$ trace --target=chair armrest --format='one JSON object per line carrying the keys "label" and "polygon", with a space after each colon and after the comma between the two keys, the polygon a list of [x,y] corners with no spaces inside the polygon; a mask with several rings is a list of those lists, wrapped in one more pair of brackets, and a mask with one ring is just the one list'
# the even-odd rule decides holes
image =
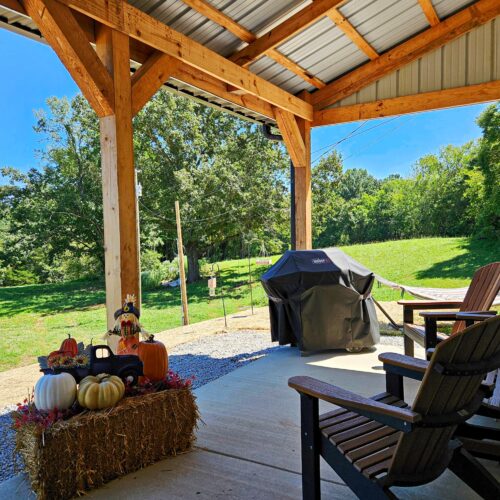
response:
{"label": "chair armrest", "polygon": [[349,391],[307,376],[297,376],[289,379],[288,385],[300,393],[337,405],[404,432],[410,432],[415,424],[421,420],[421,415],[406,408],[401,408],[376,401],[356,394]]}
{"label": "chair armrest", "polygon": [[453,309],[458,308],[462,305],[462,301],[433,301],[405,300],[401,300],[397,302],[397,303],[407,309],[413,310],[428,309]]}
{"label": "chair armrest", "polygon": [[421,381],[430,361],[415,358],[396,353],[382,353],[377,357],[384,364],[384,370],[388,373],[392,373]]}
{"label": "chair armrest", "polygon": [[469,312],[461,312],[457,313],[456,318],[457,320],[470,321],[483,321],[491,317],[494,317],[497,313],[497,311],[471,311]]}
{"label": "chair armrest", "polygon": [[434,321],[456,321],[458,312],[446,311],[423,311],[418,314],[426,319],[430,319]]}

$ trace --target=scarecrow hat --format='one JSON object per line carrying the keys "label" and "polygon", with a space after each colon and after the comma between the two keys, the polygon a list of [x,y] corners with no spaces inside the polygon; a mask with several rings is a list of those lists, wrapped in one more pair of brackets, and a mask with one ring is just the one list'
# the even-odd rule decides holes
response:
{"label": "scarecrow hat", "polygon": [[130,313],[128,314],[134,314],[138,320],[140,317],[140,311],[136,308],[134,304],[135,300],[134,297],[127,296],[127,297],[122,307],[116,311],[115,310],[114,317],[116,321],[122,314]]}

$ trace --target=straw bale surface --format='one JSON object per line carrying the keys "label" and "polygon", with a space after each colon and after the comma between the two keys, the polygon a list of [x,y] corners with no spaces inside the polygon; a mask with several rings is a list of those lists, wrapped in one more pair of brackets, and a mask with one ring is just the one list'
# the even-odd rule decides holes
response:
{"label": "straw bale surface", "polygon": [[144,467],[163,458],[190,450],[195,438],[194,433],[199,415],[192,389],[180,389],[163,391],[141,396],[123,398],[115,407],[100,411],[86,411],[67,420],[58,422],[44,432],[33,426],[24,426],[16,432],[16,447],[22,456],[34,490],[40,500],[59,500],[68,499],[89,489],[95,488],[113,479]]}

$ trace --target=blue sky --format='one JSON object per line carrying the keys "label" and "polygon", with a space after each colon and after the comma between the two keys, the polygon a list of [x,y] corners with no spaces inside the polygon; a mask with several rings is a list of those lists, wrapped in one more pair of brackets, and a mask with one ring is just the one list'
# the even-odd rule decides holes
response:
{"label": "blue sky", "polygon": [[[313,161],[326,151],[327,147],[349,136],[336,147],[344,157],[346,168],[364,168],[377,177],[383,177],[393,173],[408,174],[415,161],[425,154],[438,152],[440,147],[447,144],[459,145],[480,136],[480,131],[474,120],[486,105],[478,105],[393,118],[318,128],[313,130],[312,139]],[[2,54],[3,76],[0,80],[0,93],[2,100],[2,110],[0,116],[0,166],[13,166],[24,170],[38,165],[34,149],[41,148],[34,130],[34,110],[44,108],[46,99],[51,96],[74,96],[79,90],[52,50],[47,46],[0,28],[0,50]]]}

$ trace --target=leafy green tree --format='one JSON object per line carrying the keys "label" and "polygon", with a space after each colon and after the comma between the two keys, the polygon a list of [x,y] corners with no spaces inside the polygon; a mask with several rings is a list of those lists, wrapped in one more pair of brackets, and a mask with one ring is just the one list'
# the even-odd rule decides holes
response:
{"label": "leafy green tree", "polygon": [[78,257],[87,256],[102,263],[103,255],[102,199],[100,173],[98,124],[96,117],[83,97],[78,96],[71,100],[52,98],[48,100],[49,112],[37,112],[35,129],[40,135],[46,147],[38,152],[41,163],[41,169],[31,169],[25,174],[13,169],[3,169],[2,173],[10,182],[12,191],[9,199],[11,244],[22,255],[26,265],[34,271],[41,279],[46,280],[59,257],[66,252]]}
{"label": "leafy green tree", "polygon": [[479,234],[486,237],[491,236],[498,238],[500,237],[500,103],[496,103],[491,105],[482,112],[477,121],[483,132],[483,136],[479,141],[479,149],[477,163],[484,179],[483,198],[480,211],[478,215],[478,228]]}
{"label": "leafy green tree", "polygon": [[459,235],[470,235],[473,231],[477,214],[470,210],[471,204],[477,196],[476,190],[469,182],[473,174],[473,166],[477,153],[477,146],[471,142],[460,147],[450,146],[443,147],[438,155],[428,155],[420,159],[414,167],[414,177],[416,181],[416,196],[419,196],[420,222],[422,234],[427,235],[452,236]]}
{"label": "leafy green tree", "polygon": [[313,234],[314,246],[326,246],[334,244],[338,238],[338,234],[336,234],[334,221],[338,216],[341,209],[342,200],[339,194],[339,186],[341,182],[343,168],[341,155],[336,151],[333,152],[327,156],[322,158],[312,169],[312,199],[313,209],[312,213],[313,221]]}
{"label": "leafy green tree", "polygon": [[242,238],[251,231],[273,251],[283,251],[283,228],[287,218],[286,175],[287,167],[286,156],[282,147],[265,139],[256,126],[234,118],[226,113],[176,97],[165,91],[160,91],[137,118],[135,124],[137,165],[143,190],[140,205],[143,220],[153,222],[166,253],[171,252],[176,235],[174,200],[180,201],[183,230],[183,240],[188,259],[188,281],[195,281],[200,278],[198,260],[215,252],[219,246],[226,252],[229,246],[234,251],[242,250]]}
{"label": "leafy green tree", "polygon": [[365,169],[348,169],[343,173],[339,187],[339,195],[345,200],[349,200],[361,197],[364,193],[369,194],[374,194],[380,186],[380,182]]}

